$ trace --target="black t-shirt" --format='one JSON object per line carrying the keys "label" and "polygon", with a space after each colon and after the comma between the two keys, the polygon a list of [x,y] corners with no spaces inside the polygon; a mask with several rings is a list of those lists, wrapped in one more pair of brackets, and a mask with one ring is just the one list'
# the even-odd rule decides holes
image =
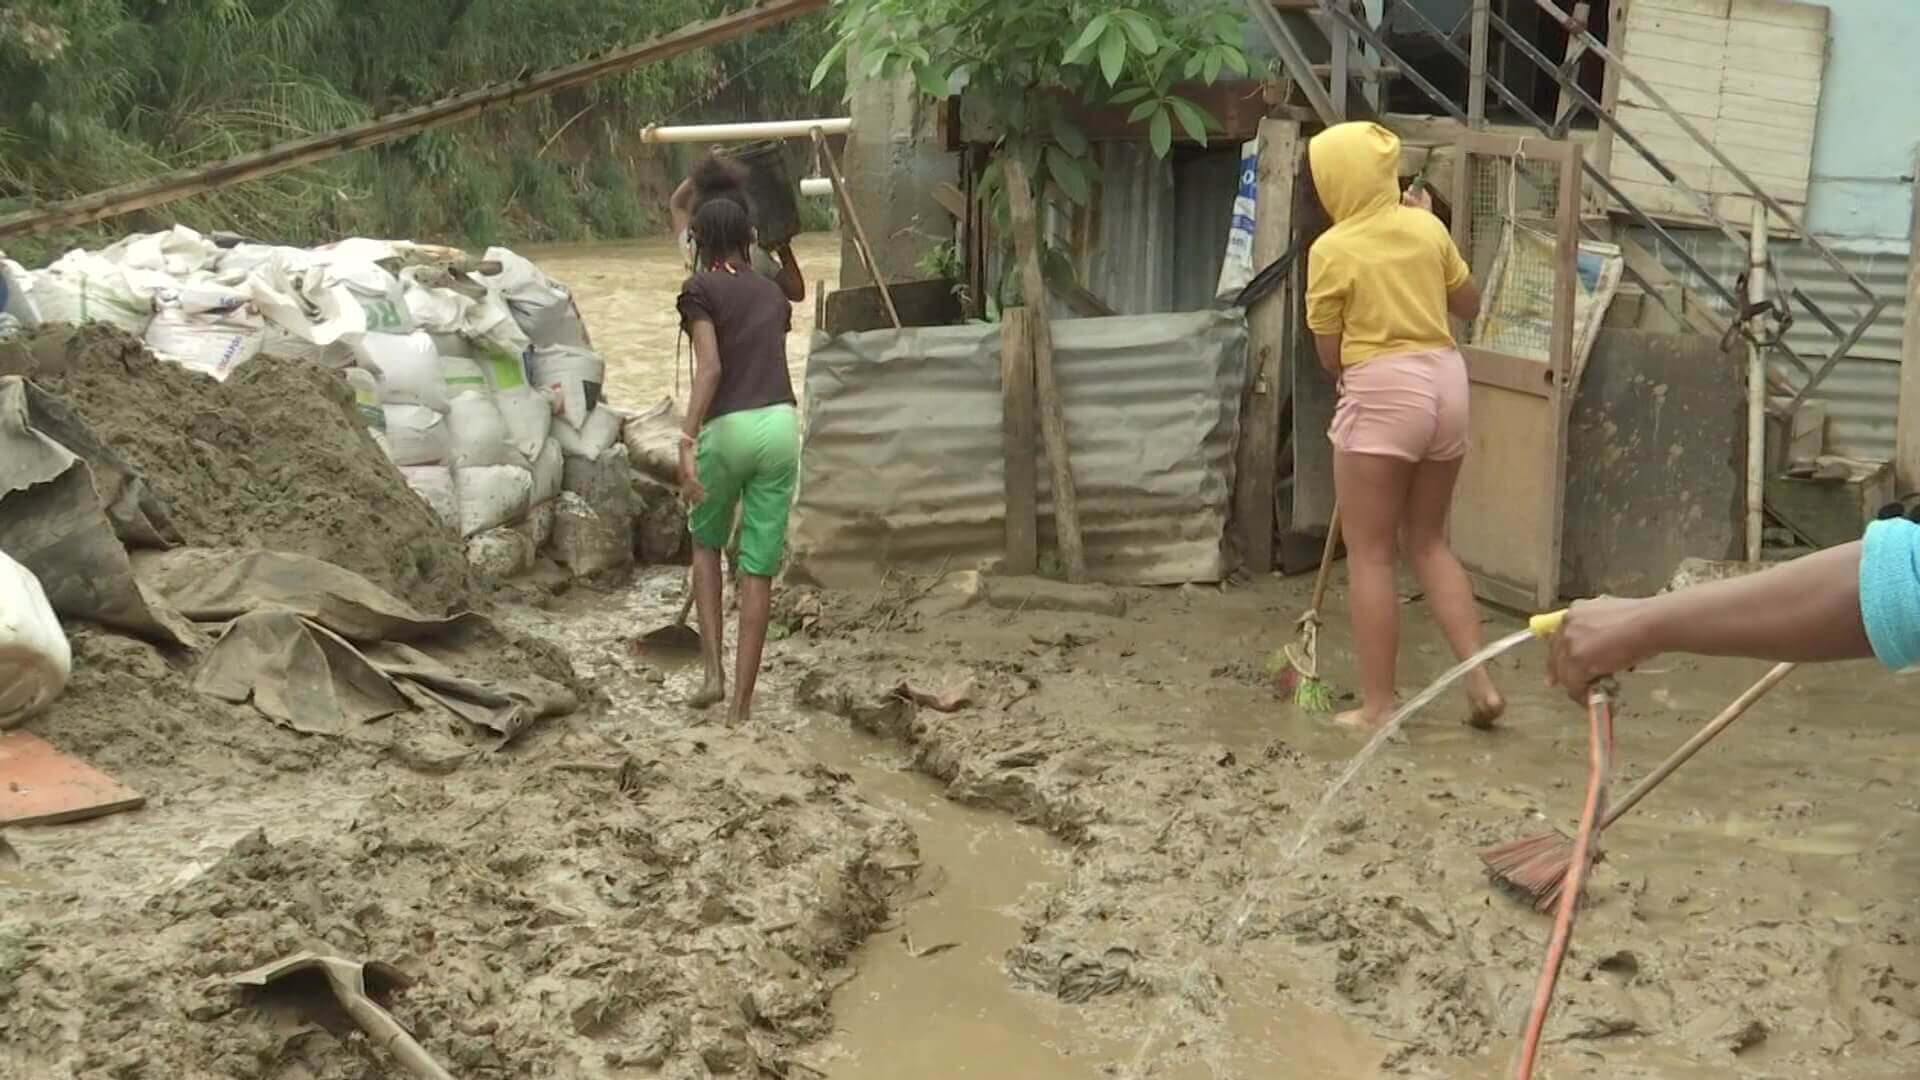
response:
{"label": "black t-shirt", "polygon": [[714,326],[718,343],[721,371],[718,389],[704,422],[726,414],[778,404],[796,404],[787,365],[785,338],[791,326],[791,305],[779,285],[758,273],[707,270],[696,273],[686,280],[677,302],[683,325],[706,320]]}

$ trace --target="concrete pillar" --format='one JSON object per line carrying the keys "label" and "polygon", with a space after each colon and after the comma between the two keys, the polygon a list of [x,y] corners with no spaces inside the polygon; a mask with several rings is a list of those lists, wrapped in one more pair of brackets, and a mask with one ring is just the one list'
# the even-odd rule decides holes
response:
{"label": "concrete pillar", "polygon": [[[874,249],[875,263],[889,281],[921,278],[917,265],[936,244],[952,240],[955,232],[952,216],[932,196],[936,184],[956,181],[957,156],[942,149],[938,133],[937,104],[920,93],[911,77],[891,80],[866,80],[855,83],[851,98],[852,131],[847,137],[841,163],[850,197]],[[854,247],[852,229],[843,227],[840,286],[850,288],[872,283]]]}

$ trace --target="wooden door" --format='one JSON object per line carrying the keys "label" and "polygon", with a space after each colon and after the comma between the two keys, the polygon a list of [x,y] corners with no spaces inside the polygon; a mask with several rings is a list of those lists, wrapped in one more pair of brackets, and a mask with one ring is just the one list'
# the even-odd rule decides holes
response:
{"label": "wooden door", "polygon": [[[1520,611],[1549,611],[1558,600],[1574,331],[1574,280],[1578,243],[1581,148],[1570,142],[1469,133],[1460,136],[1455,167],[1453,234],[1483,293],[1482,316],[1456,331],[1471,379],[1470,445],[1451,509],[1450,538],[1481,599]],[[1514,311],[1532,311],[1533,318],[1513,318]]]}

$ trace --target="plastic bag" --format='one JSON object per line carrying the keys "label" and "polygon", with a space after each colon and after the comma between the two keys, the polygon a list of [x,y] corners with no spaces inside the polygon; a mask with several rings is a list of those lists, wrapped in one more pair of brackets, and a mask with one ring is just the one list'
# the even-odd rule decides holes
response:
{"label": "plastic bag", "polygon": [[1253,259],[1255,226],[1257,219],[1258,168],[1260,144],[1257,139],[1241,145],[1239,187],[1234,203],[1228,238],[1216,290],[1216,299],[1227,300],[1236,296],[1250,283],[1256,272]]}
{"label": "plastic bag", "polygon": [[0,551],[0,729],[9,728],[38,713],[61,694],[71,674],[71,647],[36,575]]}

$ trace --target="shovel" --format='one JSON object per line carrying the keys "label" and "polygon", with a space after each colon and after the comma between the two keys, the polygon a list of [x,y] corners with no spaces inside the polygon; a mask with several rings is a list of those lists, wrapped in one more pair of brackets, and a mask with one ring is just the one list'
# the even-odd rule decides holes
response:
{"label": "shovel", "polygon": [[334,998],[366,1036],[421,1080],[453,1080],[453,1075],[439,1065],[397,1021],[369,995],[366,982],[369,975],[383,988],[404,989],[413,981],[393,966],[375,962],[370,964],[305,951],[234,977],[232,983],[260,990],[287,979],[318,972],[323,974]]}
{"label": "shovel", "polygon": [[692,568],[688,567],[685,583],[685,598],[677,618],[673,623],[651,630],[634,642],[633,648],[638,651],[679,653],[683,652],[696,653],[701,650],[702,640],[699,632],[687,624],[695,596],[694,592]]}

